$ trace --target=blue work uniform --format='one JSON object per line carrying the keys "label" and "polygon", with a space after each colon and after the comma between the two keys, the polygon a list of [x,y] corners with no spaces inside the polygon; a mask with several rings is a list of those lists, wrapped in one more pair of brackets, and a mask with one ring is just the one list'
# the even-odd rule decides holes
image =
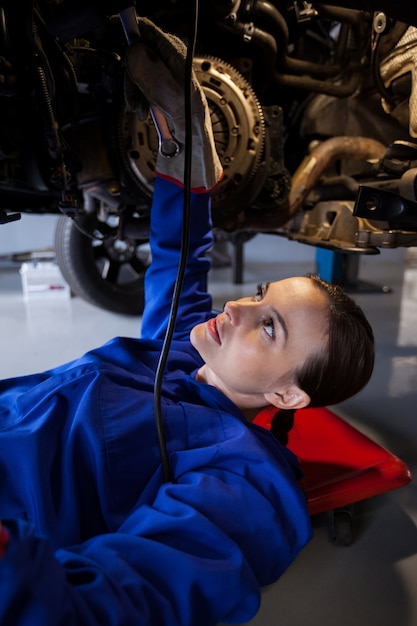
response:
{"label": "blue work uniform", "polygon": [[170,308],[179,259],[183,191],[178,185],[157,177],[151,214],[152,263],[146,277],[146,304],[142,322],[142,339],[117,338],[72,362],[40,374],[9,379],[0,383],[0,517],[10,536],[4,556],[0,557],[0,624],[15,626],[98,626],[211,626],[219,622],[238,623],[251,619],[260,606],[260,587],[276,581],[312,536],[305,496],[297,483],[301,475],[295,457],[266,430],[247,421],[239,409],[217,389],[195,379],[202,360],[189,341],[190,328],[212,316],[212,301],[205,288],[209,264],[204,252],[212,244],[208,194],[191,194],[190,248],[175,337],[167,360],[161,399],[164,428],[173,481],[164,483],[154,412],[154,379]]}

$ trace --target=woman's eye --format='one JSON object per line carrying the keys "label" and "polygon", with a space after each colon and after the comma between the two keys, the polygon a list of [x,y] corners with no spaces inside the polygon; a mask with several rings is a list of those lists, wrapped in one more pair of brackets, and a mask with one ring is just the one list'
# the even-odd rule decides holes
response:
{"label": "woman's eye", "polygon": [[264,293],[264,285],[263,283],[259,283],[257,286],[257,288],[256,292],[253,297],[254,300],[256,301],[260,301],[263,299]]}
{"label": "woman's eye", "polygon": [[272,319],[268,319],[263,322],[263,327],[268,336],[272,339],[276,338],[275,337],[275,329],[274,324]]}

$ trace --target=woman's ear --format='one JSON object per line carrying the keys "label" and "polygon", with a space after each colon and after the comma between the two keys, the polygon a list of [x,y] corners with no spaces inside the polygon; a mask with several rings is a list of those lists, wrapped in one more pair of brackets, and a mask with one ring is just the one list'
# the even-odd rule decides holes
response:
{"label": "woman's ear", "polygon": [[299,409],[308,406],[310,402],[310,398],[308,394],[295,384],[287,386],[282,392],[273,392],[265,394],[265,398],[268,403],[280,409]]}

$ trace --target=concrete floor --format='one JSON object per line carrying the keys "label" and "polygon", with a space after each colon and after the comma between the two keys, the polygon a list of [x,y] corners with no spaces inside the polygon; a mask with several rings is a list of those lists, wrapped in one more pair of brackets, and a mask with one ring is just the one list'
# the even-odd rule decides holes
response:
{"label": "concrete floor", "polygon": [[[264,590],[261,610],[249,624],[253,626],[417,626],[417,497],[415,483],[411,482],[407,487],[371,498],[355,505],[353,546],[336,548],[330,541],[327,514],[313,517],[314,539],[278,583]],[[385,251],[379,257],[361,257],[359,278],[372,284],[353,293],[373,324],[377,344],[377,359],[374,375],[368,387],[356,397],[336,407],[335,412],[404,460],[417,476],[417,261],[413,251]],[[24,303],[18,268],[6,266],[0,269],[0,339],[2,347],[0,377],[18,375],[50,367],[70,359],[116,335],[138,335],[140,318],[130,318],[103,311],[77,298],[60,301]],[[259,280],[274,280],[315,270],[310,259],[288,263],[276,261],[280,239],[269,236],[258,236],[246,244],[244,281],[242,285],[231,285],[231,268],[211,270],[210,285],[217,307],[228,299],[252,293]],[[297,259],[297,244],[293,244],[294,255],[288,258]]]}

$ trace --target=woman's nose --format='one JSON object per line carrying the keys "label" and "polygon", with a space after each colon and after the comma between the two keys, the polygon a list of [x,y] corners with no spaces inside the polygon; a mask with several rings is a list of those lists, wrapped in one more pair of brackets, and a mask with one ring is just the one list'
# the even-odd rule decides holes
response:
{"label": "woman's nose", "polygon": [[227,301],[224,306],[224,311],[229,320],[232,325],[236,326],[242,323],[247,317],[248,308],[247,303],[236,301]]}

